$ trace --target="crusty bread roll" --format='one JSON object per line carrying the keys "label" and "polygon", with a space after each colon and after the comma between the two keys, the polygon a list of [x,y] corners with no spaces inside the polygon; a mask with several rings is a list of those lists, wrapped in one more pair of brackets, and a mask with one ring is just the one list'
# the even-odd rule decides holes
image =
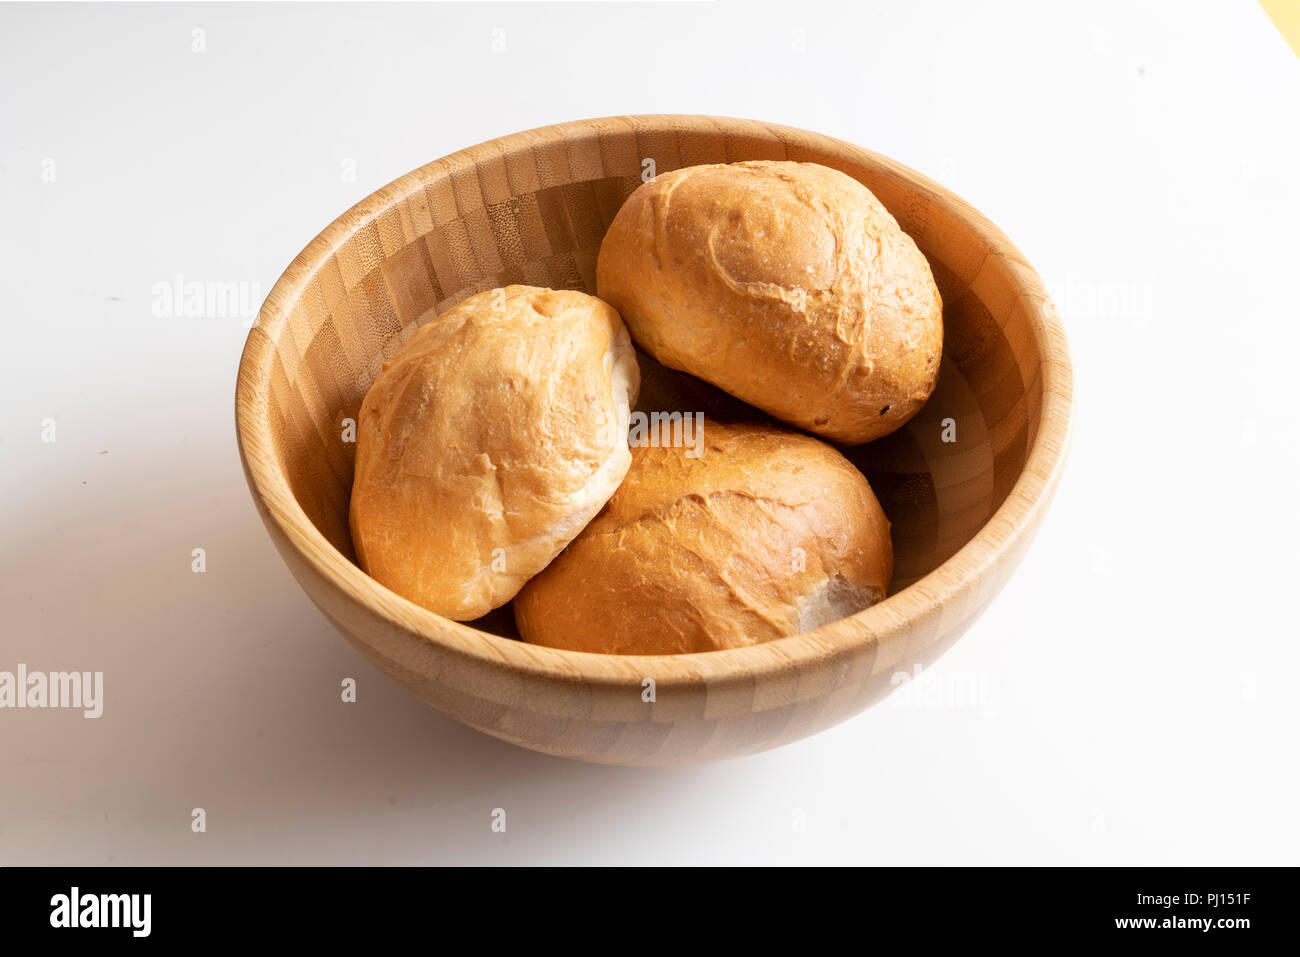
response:
{"label": "crusty bread roll", "polygon": [[527,580],[548,564],[606,503],[629,469],[628,422],[640,380],[633,347],[615,309],[587,294],[515,285],[474,295],[421,327],[385,368],[366,396],[359,417],[350,522],[358,560],[368,574],[397,593],[437,613],[458,620],[472,620],[509,601]]}
{"label": "crusty bread roll", "polygon": [[582,651],[623,654],[673,654],[737,648],[804,632],[854,613],[884,598],[893,571],[889,524],[866,479],[836,449],[816,439],[767,425],[706,422],[698,456],[692,447],[636,447],[626,479],[605,508],[555,561],[524,587],[514,602],[516,623],[525,642]]}
{"label": "crusty bread roll", "polygon": [[782,420],[844,444],[861,443],[892,432],[915,414],[934,389],[942,350],[941,300],[925,257],[868,189],[844,173],[811,163],[754,161],[691,167],[665,173],[639,187],[620,209],[604,238],[597,261],[597,294],[618,309],[637,343],[665,365],[696,375]]}

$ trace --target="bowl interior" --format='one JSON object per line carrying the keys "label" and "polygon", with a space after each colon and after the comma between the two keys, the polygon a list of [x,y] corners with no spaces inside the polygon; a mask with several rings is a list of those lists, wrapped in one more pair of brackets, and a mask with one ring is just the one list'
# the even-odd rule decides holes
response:
{"label": "bowl interior", "polygon": [[[381,367],[411,337],[420,322],[476,292],[511,283],[595,291],[595,261],[603,233],[626,197],[642,182],[643,174],[691,165],[757,159],[786,159],[821,163],[852,175],[874,192],[926,254],[944,301],[945,341],[938,387],[923,410],[897,433],[844,452],[868,477],[894,527],[895,573],[891,595],[921,579],[970,541],[1005,499],[1024,467],[1043,408],[1040,344],[1023,303],[1022,276],[1003,250],[993,256],[984,221],[955,197],[890,160],[826,137],[752,122],[697,118],[638,117],[587,122],[502,138],[431,164],[398,181],[345,215],[350,228],[298,278],[285,322],[277,325],[267,407],[274,451],[299,506],[331,544],[354,561],[347,519],[355,447],[348,427]],[[668,370],[642,354],[642,410],[696,411],[719,416],[757,416],[755,411],[699,380]],[[509,606],[472,624],[484,631],[515,637]]]}

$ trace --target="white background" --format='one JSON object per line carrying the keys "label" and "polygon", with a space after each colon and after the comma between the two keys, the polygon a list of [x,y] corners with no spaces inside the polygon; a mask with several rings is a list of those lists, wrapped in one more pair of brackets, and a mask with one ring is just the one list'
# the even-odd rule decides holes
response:
{"label": "white background", "polygon": [[[1296,274],[1300,259],[1300,63],[1256,3],[961,3],[278,6],[0,6],[0,311],[4,368],[0,429],[0,670],[103,670],[105,714],[0,710],[0,864],[557,862],[1128,863],[1297,863],[1297,541]],[[237,459],[232,412],[236,366],[246,331],[239,318],[154,316],[154,284],[173,280],[256,283],[257,302],[311,236],[365,194],[426,161],[498,135],[567,119],[646,112],[710,113],[764,119],[828,133],[891,155],[956,189],[1010,234],[1054,290],[1071,338],[1078,384],[1075,446],[1054,509],[1019,572],[979,623],[933,668],[934,700],[893,700],[812,739],[751,758],[691,768],[636,769],[589,766],[522,751],[444,719],[375,671],[329,628],[283,567],[253,509]],[[358,703],[339,702],[345,676],[359,681]],[[495,807],[508,811],[506,834],[489,830]],[[194,807],[207,810],[207,833],[191,833]],[[206,549],[207,573],[191,572],[193,548]],[[41,442],[44,419],[55,419],[57,441]]]}

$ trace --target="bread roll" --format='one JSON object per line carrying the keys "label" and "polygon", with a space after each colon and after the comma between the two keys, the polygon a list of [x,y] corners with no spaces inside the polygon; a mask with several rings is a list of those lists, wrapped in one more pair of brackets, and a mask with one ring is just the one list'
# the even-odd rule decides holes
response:
{"label": "bread roll", "polygon": [[757,161],[723,165],[696,166],[665,173],[639,187],[620,209],[603,240],[597,263],[597,293],[619,310],[635,341],[663,364],[696,375],[780,419],[843,444],[862,443],[894,431],[916,413],[934,389],[942,350],[941,300],[925,257],[868,189],[844,173],[810,163]]}
{"label": "bread roll", "polygon": [[726,425],[706,419],[698,456],[693,448],[637,447],[626,479],[605,508],[552,564],[526,585],[514,602],[516,622],[525,642],[597,653],[658,654],[700,652],[742,647],[807,631],[854,613],[884,598],[893,571],[889,524],[866,479],[838,451],[817,439],[766,425]]}
{"label": "bread roll", "polygon": [[545,567],[596,514],[621,482],[631,462],[627,440],[629,407],[634,403],[640,379],[630,339],[615,309],[587,294],[516,285],[475,295],[422,326],[383,371],[366,396],[359,417],[350,522],[358,560],[370,576],[402,596],[448,618],[470,621],[509,601],[529,578]]}

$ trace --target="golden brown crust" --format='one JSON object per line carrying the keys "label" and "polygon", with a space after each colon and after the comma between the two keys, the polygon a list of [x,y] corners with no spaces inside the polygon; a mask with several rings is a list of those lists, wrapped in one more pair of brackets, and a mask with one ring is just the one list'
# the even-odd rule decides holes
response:
{"label": "golden brown crust", "polygon": [[615,309],[597,299],[577,292],[514,286],[475,295],[422,326],[384,370],[365,397],[358,421],[356,466],[350,510],[351,527],[359,563],[373,578],[412,601],[455,620],[472,620],[507,602],[525,582],[560,552],[612,495],[630,463],[627,439],[629,407],[635,400],[639,379],[632,345]]}
{"label": "golden brown crust", "polygon": [[667,366],[694,374],[783,420],[844,444],[860,443],[894,431],[916,413],[935,388],[942,346],[941,302],[926,259],[869,190],[845,174],[816,164],[769,161],[690,167],[663,174],[639,187],[622,207],[604,237],[597,263],[597,294],[618,309],[637,343]]}
{"label": "golden brown crust", "polygon": [[865,478],[834,448],[814,438],[769,426],[705,421],[701,454],[692,458],[692,448],[637,447],[632,450],[632,467],[608,505],[554,562],[523,588],[513,605],[522,638],[533,643],[590,652],[628,654],[673,654],[740,647],[803,632],[853,613],[883,598],[893,571],[888,522]]}

